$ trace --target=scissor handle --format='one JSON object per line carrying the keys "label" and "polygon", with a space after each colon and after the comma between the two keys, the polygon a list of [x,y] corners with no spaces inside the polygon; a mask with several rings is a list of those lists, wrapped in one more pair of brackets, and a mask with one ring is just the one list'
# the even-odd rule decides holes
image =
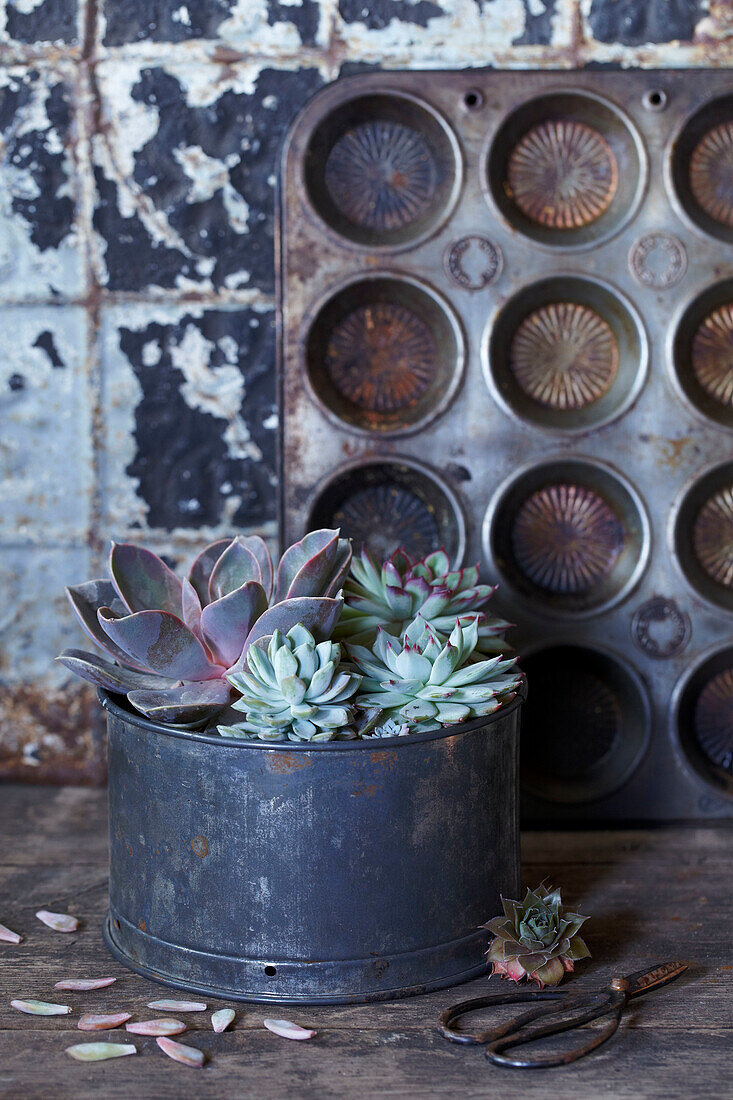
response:
{"label": "scissor handle", "polygon": [[[494,1034],[486,1043],[486,1055],[494,1064],[516,1068],[547,1068],[571,1063],[595,1049],[608,1040],[617,1030],[627,998],[624,992],[604,991],[598,993],[582,995],[570,1002],[549,1005],[516,1018],[498,1034]],[[600,1030],[592,1033],[587,1042],[564,1053],[532,1057],[507,1057],[503,1052],[531,1043],[539,1039],[579,1028],[606,1015],[610,1016],[608,1023]],[[526,1026],[535,1019],[558,1016],[576,1008],[582,1009],[584,1005],[588,1006],[585,1010],[535,1028]]]}
{"label": "scissor handle", "polygon": [[[515,991],[493,994],[460,1002],[443,1012],[439,1019],[438,1030],[448,1040],[461,1044],[482,1045],[499,1038],[538,1017],[546,1014],[548,1010],[548,1002],[560,1002],[567,1007],[571,1007],[577,999],[576,994],[551,990]],[[459,1031],[452,1026],[459,1018],[472,1012],[508,1004],[536,1004],[536,1008],[502,1025],[495,1026],[477,1034]],[[556,1011],[553,1005],[549,1011]]]}

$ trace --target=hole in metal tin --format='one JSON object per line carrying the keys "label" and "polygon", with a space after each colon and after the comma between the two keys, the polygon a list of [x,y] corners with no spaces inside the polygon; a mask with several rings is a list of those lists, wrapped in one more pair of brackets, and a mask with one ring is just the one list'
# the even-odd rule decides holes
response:
{"label": "hole in metal tin", "polygon": [[620,597],[637,578],[649,552],[645,520],[630,490],[607,469],[581,460],[558,460],[528,469],[505,489],[489,520],[485,536],[492,558],[511,586],[537,608],[555,614],[586,613]]}
{"label": "hole in metal tin", "polygon": [[522,786],[537,797],[556,802],[581,802],[605,796],[625,782],[636,767],[648,741],[648,702],[637,679],[617,660],[595,650],[569,645],[561,645],[536,652],[521,662],[531,687],[523,715],[521,738]]}
{"label": "hole in metal tin", "polygon": [[649,89],[644,94],[642,98],[642,104],[646,110],[657,112],[664,110],[667,105],[668,100],[667,93],[662,89]]}
{"label": "hole in metal tin", "polygon": [[727,279],[708,288],[687,307],[675,332],[672,347],[672,362],[677,384],[688,401],[707,418],[726,428],[733,428],[733,279]]}
{"label": "hole in metal tin", "polygon": [[330,227],[356,244],[373,247],[399,247],[433,230],[443,217],[452,196],[458,170],[455,142],[446,124],[425,105],[402,95],[384,94],[358,97],[335,108],[317,125],[304,158],[305,183],[311,203]]}
{"label": "hole in metal tin", "polygon": [[433,477],[422,469],[407,463],[385,460],[352,467],[336,475],[322,490],[311,511],[309,528],[340,527],[343,536],[352,538],[356,550],[364,544],[379,561],[389,556],[400,546],[405,546],[411,555],[422,556],[439,546],[444,546],[452,561],[458,566],[463,553],[464,543],[463,522],[456,505]]}
{"label": "hole in metal tin", "polygon": [[716,653],[697,668],[689,678],[681,694],[677,715],[678,733],[681,747],[693,769],[704,779],[724,792],[733,794],[733,648],[729,647]]}
{"label": "hole in metal tin", "polygon": [[488,183],[496,204],[513,227],[542,244],[564,247],[584,247],[615,232],[631,214],[640,196],[644,169],[639,139],[619,112],[609,104],[590,95],[561,91],[554,95],[534,99],[520,106],[504,121],[491,145],[487,166]]}
{"label": "hole in metal tin", "polygon": [[703,231],[722,240],[733,243],[733,95],[728,95],[707,103],[687,121],[673,147],[671,165],[672,181],[679,200],[689,218]]}
{"label": "hole in metal tin", "polygon": [[463,101],[464,106],[469,110],[476,110],[483,106],[484,102],[484,95],[477,89],[470,89],[464,94]]}
{"label": "hole in metal tin", "polygon": [[585,431],[621,415],[635,398],[645,379],[647,359],[646,340],[639,320],[613,291],[591,280],[568,276],[541,281],[523,289],[503,306],[489,333],[484,367],[499,396],[515,414],[542,427],[559,431]]}
{"label": "hole in metal tin", "polygon": [[677,514],[674,537],[675,551],[683,571],[692,585],[702,596],[722,609],[733,612],[733,461],[713,469],[696,482],[684,497]]}
{"label": "hole in metal tin", "polygon": [[277,973],[276,967],[272,965],[266,965],[264,968],[264,972],[267,976],[274,977]]}
{"label": "hole in metal tin", "polygon": [[308,334],[305,347],[306,364],[312,389],[318,400],[338,418],[356,428],[372,432],[395,432],[414,429],[443,410],[458,386],[463,363],[463,350],[458,325],[444,306],[425,289],[403,279],[377,278],[353,283],[340,291],[321,308]]}

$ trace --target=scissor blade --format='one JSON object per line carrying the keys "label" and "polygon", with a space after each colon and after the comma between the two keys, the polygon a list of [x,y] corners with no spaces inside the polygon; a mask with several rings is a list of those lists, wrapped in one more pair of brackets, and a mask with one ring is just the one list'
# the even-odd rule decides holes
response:
{"label": "scissor blade", "polygon": [[687,963],[675,961],[658,965],[626,976],[626,980],[629,984],[628,994],[630,998],[660,987],[674,980],[688,969]]}

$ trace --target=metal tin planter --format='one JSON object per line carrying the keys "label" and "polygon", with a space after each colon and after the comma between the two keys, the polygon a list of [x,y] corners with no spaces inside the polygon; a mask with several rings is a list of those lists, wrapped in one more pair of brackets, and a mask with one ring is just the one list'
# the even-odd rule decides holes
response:
{"label": "metal tin planter", "polygon": [[104,938],[115,957],[141,974],[182,988],[235,1000],[340,1003],[389,999],[456,984],[484,973],[487,933],[478,927],[497,911],[500,893],[514,897],[519,886],[518,772],[519,716],[523,695],[490,718],[408,738],[301,745],[250,742],[171,729],[128,711],[119,697],[101,693],[109,728],[110,908]]}

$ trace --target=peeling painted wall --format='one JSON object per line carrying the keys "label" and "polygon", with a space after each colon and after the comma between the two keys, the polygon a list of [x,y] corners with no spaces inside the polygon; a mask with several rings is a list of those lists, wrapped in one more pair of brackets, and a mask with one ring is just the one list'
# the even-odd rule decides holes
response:
{"label": "peeling painted wall", "polygon": [[260,532],[274,541],[276,408],[273,238],[276,165],[283,136],[297,108],[324,83],[367,67],[450,67],[704,66],[733,65],[733,2],[727,0],[87,0],[7,0],[0,5],[0,328],[2,332],[0,464],[0,777],[58,781],[99,781],[103,776],[104,741],[91,692],[51,661],[62,646],[81,643],[61,595],[63,585],[100,573],[110,537],[141,539],[176,565],[189,559],[201,540],[240,529]]}

